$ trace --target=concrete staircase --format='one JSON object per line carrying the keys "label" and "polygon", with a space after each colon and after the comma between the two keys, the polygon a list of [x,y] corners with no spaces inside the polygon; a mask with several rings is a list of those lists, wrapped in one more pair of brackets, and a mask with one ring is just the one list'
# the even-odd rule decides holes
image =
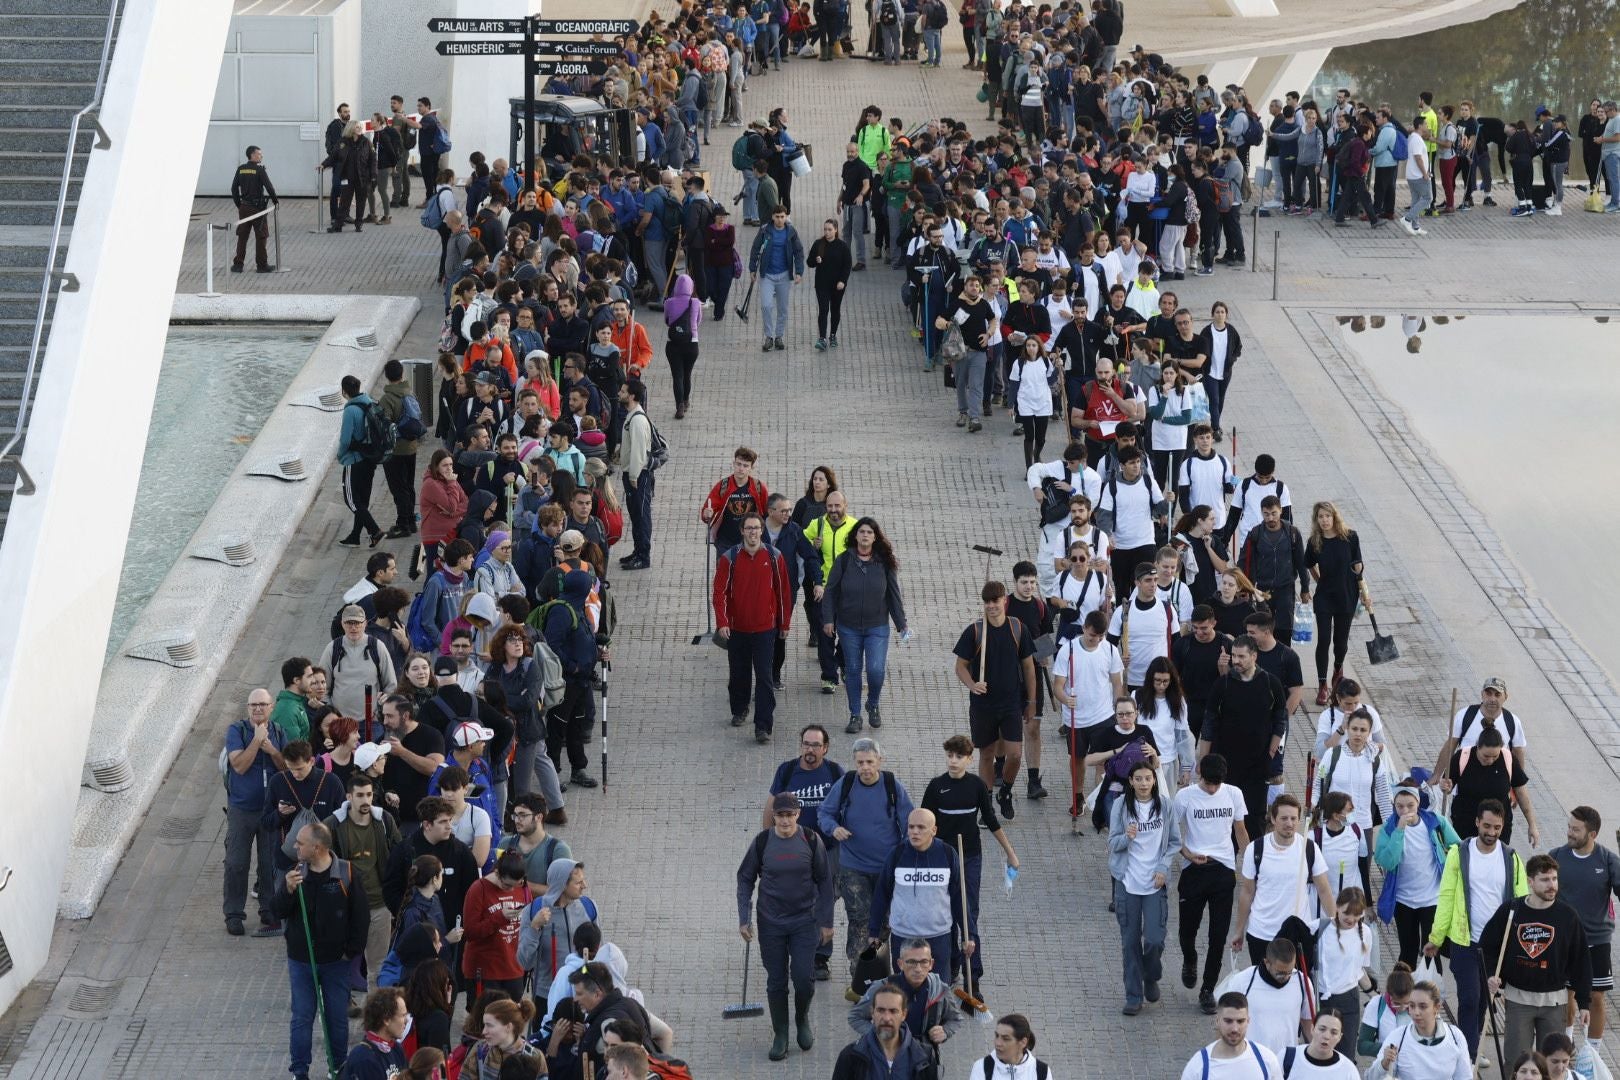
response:
{"label": "concrete staircase", "polygon": [[[19,410],[42,285],[72,117],[93,100],[109,14],[115,0],[0,0],[0,448],[8,441]],[[62,268],[88,156],[96,138],[93,112],[83,120],[73,149],[72,172],[64,217],[64,231],[51,270]],[[0,538],[13,497],[15,460],[0,461]],[[57,282],[52,281],[39,357],[42,362],[56,299]],[[153,137],[160,137],[161,126],[155,123]]]}

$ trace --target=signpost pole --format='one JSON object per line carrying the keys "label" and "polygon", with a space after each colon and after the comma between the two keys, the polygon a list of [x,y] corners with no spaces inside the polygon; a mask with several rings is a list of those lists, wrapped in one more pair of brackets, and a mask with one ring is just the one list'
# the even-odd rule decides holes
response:
{"label": "signpost pole", "polygon": [[524,182],[527,189],[538,191],[539,181],[535,171],[536,161],[535,83],[537,75],[535,60],[535,29],[536,17],[532,15],[524,19],[524,51],[523,60],[525,109],[524,124]]}

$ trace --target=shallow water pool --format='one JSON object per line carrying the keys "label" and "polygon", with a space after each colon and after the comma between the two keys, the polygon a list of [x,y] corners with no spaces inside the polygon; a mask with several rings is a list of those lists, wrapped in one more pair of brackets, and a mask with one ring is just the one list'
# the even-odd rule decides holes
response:
{"label": "shallow water pool", "polygon": [[321,339],[323,329],[310,325],[236,326],[172,326],[168,335],[109,637],[108,656],[113,654],[212,506],[220,490],[250,446],[268,414]]}
{"label": "shallow water pool", "polygon": [[1620,672],[1620,615],[1610,589],[1613,538],[1620,529],[1620,503],[1613,498],[1612,462],[1620,408],[1620,386],[1614,379],[1614,358],[1620,355],[1620,322],[1573,315],[1423,315],[1358,316],[1341,322],[1342,339],[1389,400],[1398,405],[1487,519],[1533,588],[1613,678]]}

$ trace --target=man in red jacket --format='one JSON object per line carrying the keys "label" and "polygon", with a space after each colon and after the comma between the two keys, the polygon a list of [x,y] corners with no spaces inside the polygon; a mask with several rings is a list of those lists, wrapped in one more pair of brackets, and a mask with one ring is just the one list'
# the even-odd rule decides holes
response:
{"label": "man in red jacket", "polygon": [[720,553],[738,544],[742,539],[740,529],[744,516],[750,513],[762,515],[767,511],[768,492],[763,482],[752,476],[757,459],[757,453],[748,447],[740,447],[734,452],[733,473],[716,483],[706,498],[700,512],[700,518],[709,528],[710,541]]}
{"label": "man in red jacket", "polygon": [[494,989],[506,991],[516,999],[522,994],[525,973],[516,958],[523,914],[534,898],[526,882],[526,861],[520,852],[510,849],[502,852],[493,871],[472,884],[467,892],[463,909],[463,948],[461,962],[463,981],[471,1000],[484,991]]}
{"label": "man in red jacket", "polygon": [[741,520],[742,542],[719,555],[712,590],[717,640],[726,644],[729,660],[729,689],[732,727],[741,727],[746,717],[753,684],[758,684],[755,705],[755,739],[762,744],[769,741],[773,725],[775,697],[772,681],[772,664],[776,639],[788,637],[792,605],[785,560],[775,549],[763,543],[764,523],[759,513],[747,513]]}

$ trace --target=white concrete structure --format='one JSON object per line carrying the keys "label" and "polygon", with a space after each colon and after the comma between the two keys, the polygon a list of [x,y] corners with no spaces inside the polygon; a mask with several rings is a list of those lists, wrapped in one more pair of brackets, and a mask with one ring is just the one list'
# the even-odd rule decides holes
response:
{"label": "white concrete structure", "polygon": [[282,0],[240,0],[231,22],[220,65],[197,193],[225,196],[247,145],[260,145],[279,196],[308,196],[317,192],[315,165],[325,157],[324,133],[339,101],[351,104],[354,119],[366,120],[373,111],[387,112],[386,95],[377,102],[361,102],[362,0],[301,0],[293,6]]}
{"label": "white concrete structure", "polygon": [[[453,62],[447,122],[455,148],[445,162],[461,176],[466,172],[467,155],[474,150],[482,150],[489,159],[507,156],[510,124],[506,102],[523,93],[523,66],[521,57],[473,57],[458,58]],[[540,0],[456,0],[454,15],[464,18],[483,17],[519,18],[538,13],[541,8]],[[471,108],[456,109],[458,103],[470,104]]]}
{"label": "white concrete structure", "polygon": [[1279,12],[1273,0],[1208,0],[1210,10],[1213,14],[1241,17],[1276,17]]}
{"label": "white concrete structure", "polygon": [[[63,872],[71,853],[71,807],[76,803],[96,696],[95,672],[104,654],[155,390],[192,192],[172,178],[196,175],[208,124],[200,103],[210,100],[230,12],[226,4],[135,3],[125,6],[100,119],[113,145],[89,157],[84,186],[100,195],[81,201],[64,265],[81,287],[60,294],[22,460],[38,491],[14,500],[0,557],[0,761],[8,761],[9,811],[0,817],[0,857],[16,870],[0,904],[0,927],[16,966],[0,980],[0,1007],[7,1006],[47,960]],[[116,445],[86,433],[81,416],[119,416]],[[93,508],[96,528],[84,527]]]}

